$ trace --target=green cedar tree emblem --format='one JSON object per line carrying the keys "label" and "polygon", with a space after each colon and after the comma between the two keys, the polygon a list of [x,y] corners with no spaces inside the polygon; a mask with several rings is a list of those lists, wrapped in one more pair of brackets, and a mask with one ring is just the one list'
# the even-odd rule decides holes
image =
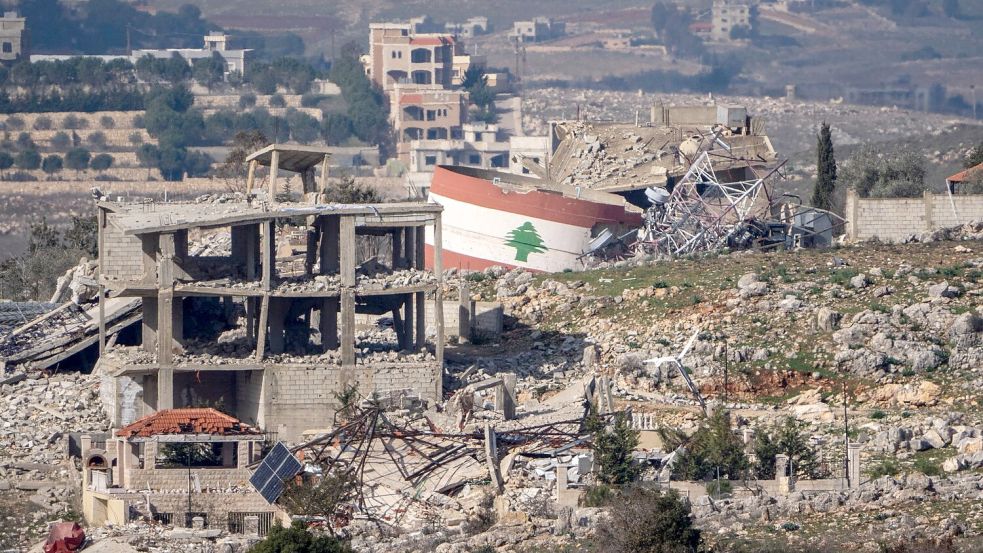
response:
{"label": "green cedar tree emblem", "polygon": [[529,253],[542,253],[549,249],[545,247],[544,242],[531,222],[528,221],[508,233],[505,244],[516,249],[515,261],[527,262]]}

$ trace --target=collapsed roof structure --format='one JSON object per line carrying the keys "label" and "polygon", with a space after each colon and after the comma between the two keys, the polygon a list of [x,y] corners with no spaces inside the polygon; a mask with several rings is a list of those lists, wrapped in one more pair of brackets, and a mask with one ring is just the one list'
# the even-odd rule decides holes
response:
{"label": "collapsed roof structure", "polygon": [[[359,484],[352,490],[346,517],[331,521],[336,526],[344,526],[353,517],[387,524],[412,525],[413,521],[425,519],[428,509],[443,508],[469,484],[491,484],[492,493],[500,494],[510,474],[517,466],[549,460],[544,466],[557,469],[558,494],[590,467],[568,473],[557,460],[587,452],[591,445],[590,433],[585,425],[585,415],[595,393],[603,397],[608,380],[588,378],[581,386],[572,386],[563,396],[564,412],[541,416],[528,414],[521,420],[499,422],[497,427],[489,422],[473,424],[461,430],[443,428],[446,418],[432,411],[407,415],[393,414],[385,402],[370,398],[350,407],[331,430],[289,450],[304,462],[304,467],[283,475],[284,482],[302,474],[304,486],[315,486],[328,475],[349,477]],[[513,394],[507,386],[496,390],[496,402]],[[461,390],[459,394],[473,394],[474,387]]]}
{"label": "collapsed roof structure", "polygon": [[779,193],[785,163],[779,159],[760,119],[750,117],[743,106],[713,105],[681,107],[654,106],[649,123],[567,121],[550,123],[549,156],[544,165],[526,157],[519,162],[538,178],[526,178],[498,172],[441,166],[434,174],[429,199],[445,207],[448,263],[472,271],[496,264],[550,272],[582,268],[598,260],[615,259],[637,254],[672,256],[726,248],[823,246],[832,243],[834,229],[843,222],[834,214],[802,206],[798,198]]}

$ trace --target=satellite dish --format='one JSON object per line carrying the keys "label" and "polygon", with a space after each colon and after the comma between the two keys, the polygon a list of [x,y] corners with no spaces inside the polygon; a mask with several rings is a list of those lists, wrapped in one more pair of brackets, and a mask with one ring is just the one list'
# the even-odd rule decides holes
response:
{"label": "satellite dish", "polygon": [[610,228],[604,228],[600,233],[587,244],[587,248],[585,253],[590,254],[595,252],[607,245],[613,240],[614,236]]}
{"label": "satellite dish", "polygon": [[670,194],[667,189],[660,187],[650,187],[645,190],[645,196],[652,205],[663,205],[668,201]]}

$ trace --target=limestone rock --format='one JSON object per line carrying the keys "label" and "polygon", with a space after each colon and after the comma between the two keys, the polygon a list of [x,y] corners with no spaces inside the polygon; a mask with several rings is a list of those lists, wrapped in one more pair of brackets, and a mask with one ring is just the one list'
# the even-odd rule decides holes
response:
{"label": "limestone rock", "polygon": [[929,286],[928,293],[929,291],[929,296],[936,298],[955,298],[961,295],[962,293],[961,289],[950,285],[947,281],[943,281],[943,282]]}
{"label": "limestone rock", "polygon": [[828,332],[834,331],[838,328],[842,318],[842,314],[826,307],[821,307],[817,312],[817,326],[820,330]]}

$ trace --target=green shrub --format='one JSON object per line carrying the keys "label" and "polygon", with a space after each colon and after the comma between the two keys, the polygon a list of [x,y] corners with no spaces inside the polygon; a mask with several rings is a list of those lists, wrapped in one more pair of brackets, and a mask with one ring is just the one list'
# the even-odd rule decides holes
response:
{"label": "green shrub", "polygon": [[850,279],[858,275],[860,273],[857,269],[850,267],[844,267],[846,268],[837,269],[832,271],[829,279],[831,284],[838,284],[844,286],[848,286]]}
{"label": "green shrub", "polygon": [[713,497],[718,497],[729,494],[733,492],[733,484],[728,480],[712,480],[706,484],[706,488],[707,494]]}
{"label": "green shrub", "polygon": [[668,553],[677,552],[696,552],[702,535],[693,525],[688,504],[681,500],[676,492],[671,490],[661,491],[634,486],[621,493],[609,508],[608,519],[598,529],[596,545],[602,550],[631,553],[636,552]]}
{"label": "green shrub", "polygon": [[917,471],[928,476],[940,476],[943,472],[940,462],[926,457],[918,457],[913,464],[913,468]]}
{"label": "green shrub", "polygon": [[[708,480],[716,478],[719,470],[720,478],[737,479],[750,467],[745,453],[743,441],[733,432],[729,412],[722,409],[713,413],[709,418],[705,419],[700,427],[688,441],[685,449],[677,458],[673,473],[674,479],[691,480]],[[682,436],[665,429],[660,430],[665,447],[669,450],[675,449],[686,439]]]}
{"label": "green shrub", "polygon": [[614,490],[610,487],[603,484],[597,484],[586,488],[579,502],[581,506],[588,507],[603,507],[611,504],[615,497]]}
{"label": "green shrub", "polygon": [[606,484],[620,486],[633,482],[640,475],[640,468],[633,458],[633,453],[639,442],[639,431],[631,428],[628,415],[624,411],[613,414],[613,421],[608,425],[608,420],[592,413],[585,422],[585,426],[591,434],[595,464],[598,465],[597,476],[600,481]]}
{"label": "green shrub", "polygon": [[896,460],[892,459],[886,459],[871,467],[870,472],[871,479],[879,478],[885,476],[897,476],[900,472],[900,466]]}
{"label": "green shrub", "polygon": [[50,142],[51,148],[61,151],[67,150],[72,145],[72,141],[70,136],[66,133],[62,131],[57,133],[51,138]]}
{"label": "green shrub", "polygon": [[886,413],[880,410],[875,410],[875,411],[871,413],[870,418],[874,420],[878,420],[883,419],[886,417]]}
{"label": "green shrub", "polygon": [[249,553],[348,553],[352,551],[348,543],[340,540],[333,536],[315,533],[306,529],[302,521],[296,521],[288,528],[284,528],[278,522],[271,528],[266,538],[253,546]]}
{"label": "green shrub", "polygon": [[47,116],[41,116],[37,118],[36,117],[33,127],[36,130],[48,130],[52,128],[53,124],[52,119]]}

